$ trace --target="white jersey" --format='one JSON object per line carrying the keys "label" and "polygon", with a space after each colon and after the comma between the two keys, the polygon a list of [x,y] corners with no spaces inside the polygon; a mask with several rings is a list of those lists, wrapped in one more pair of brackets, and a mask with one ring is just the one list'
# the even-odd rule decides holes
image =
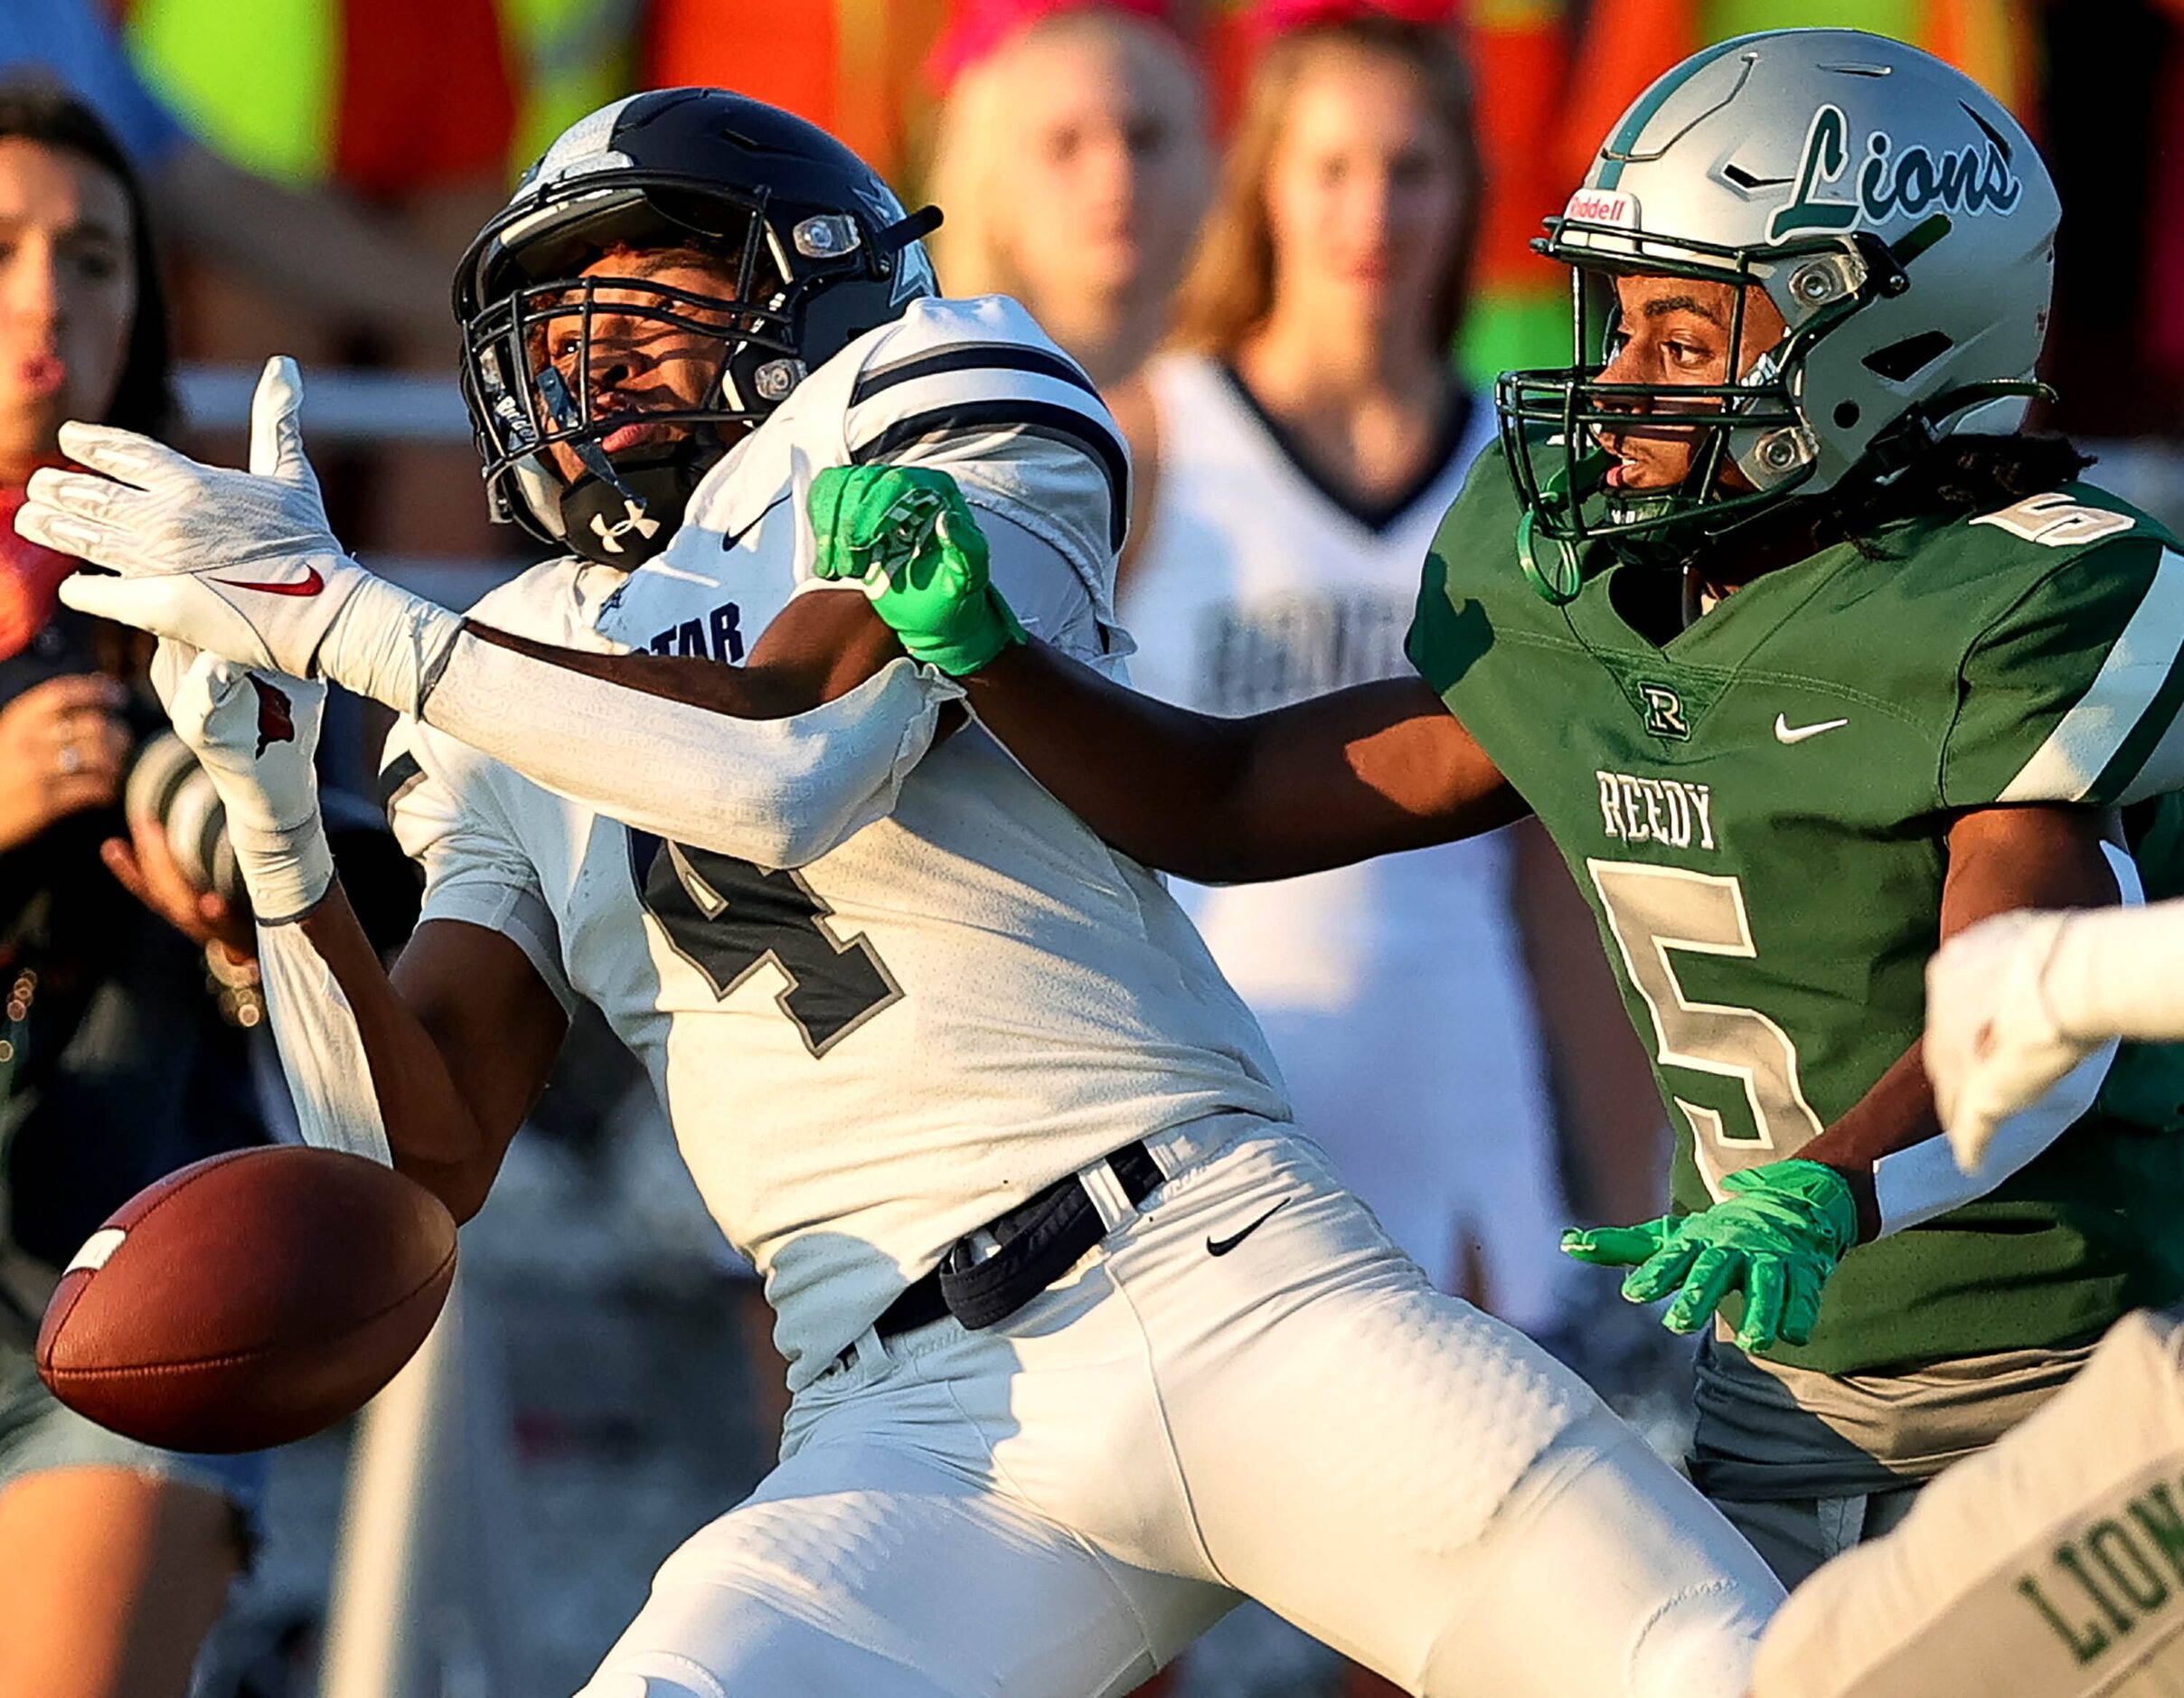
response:
{"label": "white jersey", "polygon": [[[724,1232],[765,1275],[793,1385],[805,1384],[960,1237],[1061,1175],[1138,1137],[1229,1113],[1285,1122],[1287,1105],[1258,1030],[1155,876],[1106,846],[974,725],[931,750],[903,782],[894,810],[805,866],[786,872],[642,837],[433,730],[405,720],[388,744],[396,830],[428,873],[423,914],[501,929],[528,950],[559,993],[592,1001],[650,1073],[700,1190]],[[480,622],[573,648],[701,655],[733,665],[797,593],[861,593],[813,580],[805,490],[822,467],[880,458],[946,467],[975,507],[1030,530],[1051,545],[1050,580],[1003,585],[1027,627],[1090,664],[1113,669],[1127,647],[1110,615],[1113,557],[1127,507],[1127,461],[1112,421],[1087,380],[1012,301],[925,301],[830,360],[706,476],[669,549],[629,573],[571,559],[541,565],[477,604]]]}
{"label": "white jersey", "polygon": [[[1362,682],[1410,675],[1403,647],[1433,533],[1492,429],[1492,405],[1477,399],[1431,476],[1388,512],[1360,514],[1313,480],[1226,368],[1202,354],[1168,354],[1153,361],[1146,373],[1159,419],[1161,471],[1154,510],[1123,588],[1123,618],[1138,644],[1130,668],[1135,688],[1213,714],[1246,715]],[[1185,899],[1232,984],[1257,1008],[1341,1009],[1391,974],[1428,983],[1515,974],[1508,948],[1505,849],[1493,840],[1413,852],[1271,884],[1194,892]]]}

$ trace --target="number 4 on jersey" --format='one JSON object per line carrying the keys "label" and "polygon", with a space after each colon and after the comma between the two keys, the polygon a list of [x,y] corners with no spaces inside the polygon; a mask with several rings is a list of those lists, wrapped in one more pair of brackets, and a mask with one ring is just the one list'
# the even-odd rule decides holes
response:
{"label": "number 4 on jersey", "polygon": [[764,869],[735,857],[632,835],[643,905],[657,920],[675,952],[703,975],[717,998],[725,998],[759,967],[770,961],[788,982],[776,1000],[816,1058],[903,995],[871,944],[861,936],[843,942],[825,923],[833,910],[793,871]]}

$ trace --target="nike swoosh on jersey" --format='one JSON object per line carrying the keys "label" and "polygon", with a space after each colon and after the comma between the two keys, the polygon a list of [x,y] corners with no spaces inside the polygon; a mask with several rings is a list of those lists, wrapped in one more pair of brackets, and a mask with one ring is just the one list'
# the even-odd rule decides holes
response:
{"label": "nike swoosh on jersey", "polygon": [[217,579],[212,580],[225,586],[272,594],[299,597],[315,596],[325,588],[325,580],[316,568],[307,568],[305,579],[299,581],[278,582]]}
{"label": "nike swoosh on jersey", "polygon": [[1294,1198],[1285,1197],[1243,1229],[1231,1236],[1218,1240],[1209,1236],[1206,1246],[1209,1254],[1217,1257],[1223,1256],[1231,1251]]}
{"label": "nike swoosh on jersey", "polygon": [[1840,718],[1792,728],[1788,723],[1784,715],[1778,713],[1773,729],[1777,741],[1786,745],[1793,745],[1827,731],[1847,726],[1850,722],[1846,718]]}
{"label": "nike swoosh on jersey", "polygon": [[724,531],[720,539],[720,547],[723,552],[733,551],[752,530],[777,509],[794,500],[793,493],[786,493],[777,497],[758,514],[732,531]]}

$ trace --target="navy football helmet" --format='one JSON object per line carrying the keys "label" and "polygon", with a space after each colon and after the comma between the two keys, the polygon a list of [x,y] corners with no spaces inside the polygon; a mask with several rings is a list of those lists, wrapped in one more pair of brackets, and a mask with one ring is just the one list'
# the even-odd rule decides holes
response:
{"label": "navy football helmet", "polygon": [[[665,547],[703,473],[814,371],[859,335],[891,320],[937,286],[920,238],[939,222],[935,208],[910,216],[879,175],[844,145],[794,115],[722,90],[675,89],[631,95],[578,121],[527,171],[509,203],[486,223],[457,268],[454,301],[464,335],[462,378],[494,515],[594,560],[628,567]],[[606,320],[720,352],[697,402],[675,410],[614,411],[598,404],[591,327]],[[720,295],[672,287],[598,263],[626,250],[689,250],[736,281]],[[619,429],[637,421],[658,428],[611,458],[604,444]]]}

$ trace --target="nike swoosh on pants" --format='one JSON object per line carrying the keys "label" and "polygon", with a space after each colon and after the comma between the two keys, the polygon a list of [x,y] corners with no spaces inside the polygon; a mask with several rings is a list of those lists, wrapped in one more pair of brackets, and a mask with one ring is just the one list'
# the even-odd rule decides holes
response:
{"label": "nike swoosh on pants", "polygon": [[1205,1244],[1209,1254],[1217,1257],[1223,1256],[1232,1250],[1294,1199],[1290,1197],[1285,1197],[1239,1231],[1227,1238],[1217,1240],[1210,1236]]}

